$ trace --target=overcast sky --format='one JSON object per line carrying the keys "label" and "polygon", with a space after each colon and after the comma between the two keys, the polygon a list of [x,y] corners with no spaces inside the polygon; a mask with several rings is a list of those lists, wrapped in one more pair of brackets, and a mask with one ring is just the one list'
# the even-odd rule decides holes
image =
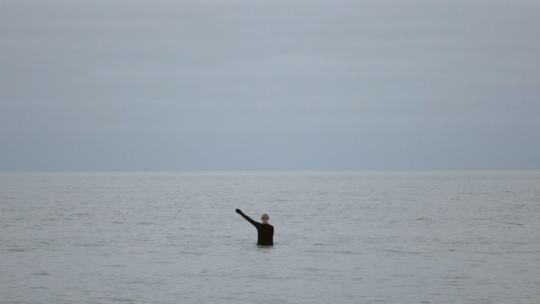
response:
{"label": "overcast sky", "polygon": [[382,169],[540,169],[540,1],[505,0],[323,1],[272,0],[190,1],[38,1],[0,1],[0,171],[145,170]]}

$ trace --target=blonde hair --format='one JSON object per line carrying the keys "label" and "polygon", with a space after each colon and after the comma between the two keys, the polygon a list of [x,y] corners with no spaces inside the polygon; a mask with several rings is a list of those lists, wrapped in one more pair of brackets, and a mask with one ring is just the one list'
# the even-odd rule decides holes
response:
{"label": "blonde hair", "polygon": [[265,213],[265,215],[264,213],[261,217],[261,219],[266,219],[264,218],[269,219],[269,215]]}

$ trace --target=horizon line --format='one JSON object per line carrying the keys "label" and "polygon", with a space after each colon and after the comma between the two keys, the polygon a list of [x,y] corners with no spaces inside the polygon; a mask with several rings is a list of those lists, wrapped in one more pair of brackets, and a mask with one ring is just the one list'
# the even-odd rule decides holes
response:
{"label": "horizon line", "polygon": [[182,172],[186,173],[193,172],[256,172],[425,172],[448,171],[477,171],[475,172],[484,171],[538,171],[540,168],[465,168],[467,169],[445,168],[403,169],[396,168],[394,169],[203,169],[181,170],[5,170],[7,171],[0,170],[0,174],[9,173],[142,173],[146,172],[151,173],[178,173]]}

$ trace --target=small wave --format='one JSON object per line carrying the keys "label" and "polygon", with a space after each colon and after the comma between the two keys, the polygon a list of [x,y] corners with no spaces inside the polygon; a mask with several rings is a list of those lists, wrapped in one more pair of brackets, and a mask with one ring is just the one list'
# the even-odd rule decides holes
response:
{"label": "small wave", "polygon": [[109,300],[107,301],[123,302],[133,303],[137,302],[133,299],[123,298],[110,298],[104,297],[106,298],[96,298],[98,299]]}
{"label": "small wave", "polygon": [[103,247],[108,246],[104,244],[88,243],[78,243],[75,245],[79,246],[88,247]]}
{"label": "small wave", "polygon": [[412,251],[411,252],[395,250],[391,249],[386,249],[388,250],[384,250],[382,251],[393,253],[406,254],[415,255],[422,254],[422,252],[418,252]]}
{"label": "small wave", "polygon": [[183,251],[179,252],[179,254],[184,255],[193,255],[200,256],[204,254],[202,253],[194,252],[190,252]]}
{"label": "small wave", "polygon": [[76,216],[89,216],[93,214],[86,212],[85,212],[83,213],[75,213]]}
{"label": "small wave", "polygon": [[10,248],[12,249],[7,249],[7,251],[18,252],[23,252],[35,249],[36,248]]}
{"label": "small wave", "polygon": [[465,279],[469,279],[472,277],[468,276],[448,276],[446,277],[442,277],[445,279],[451,279],[456,280]]}
{"label": "small wave", "polygon": [[100,267],[125,267],[125,265],[114,264],[112,265],[106,265]]}
{"label": "small wave", "polygon": [[357,255],[362,254],[358,252],[348,251],[334,251],[334,253],[339,254],[353,255]]}

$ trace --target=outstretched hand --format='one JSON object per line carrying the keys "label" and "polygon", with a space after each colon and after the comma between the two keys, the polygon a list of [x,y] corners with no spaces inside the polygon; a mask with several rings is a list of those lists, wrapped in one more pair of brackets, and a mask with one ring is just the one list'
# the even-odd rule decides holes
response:
{"label": "outstretched hand", "polygon": [[240,209],[236,209],[236,213],[241,214],[242,214],[242,211]]}

